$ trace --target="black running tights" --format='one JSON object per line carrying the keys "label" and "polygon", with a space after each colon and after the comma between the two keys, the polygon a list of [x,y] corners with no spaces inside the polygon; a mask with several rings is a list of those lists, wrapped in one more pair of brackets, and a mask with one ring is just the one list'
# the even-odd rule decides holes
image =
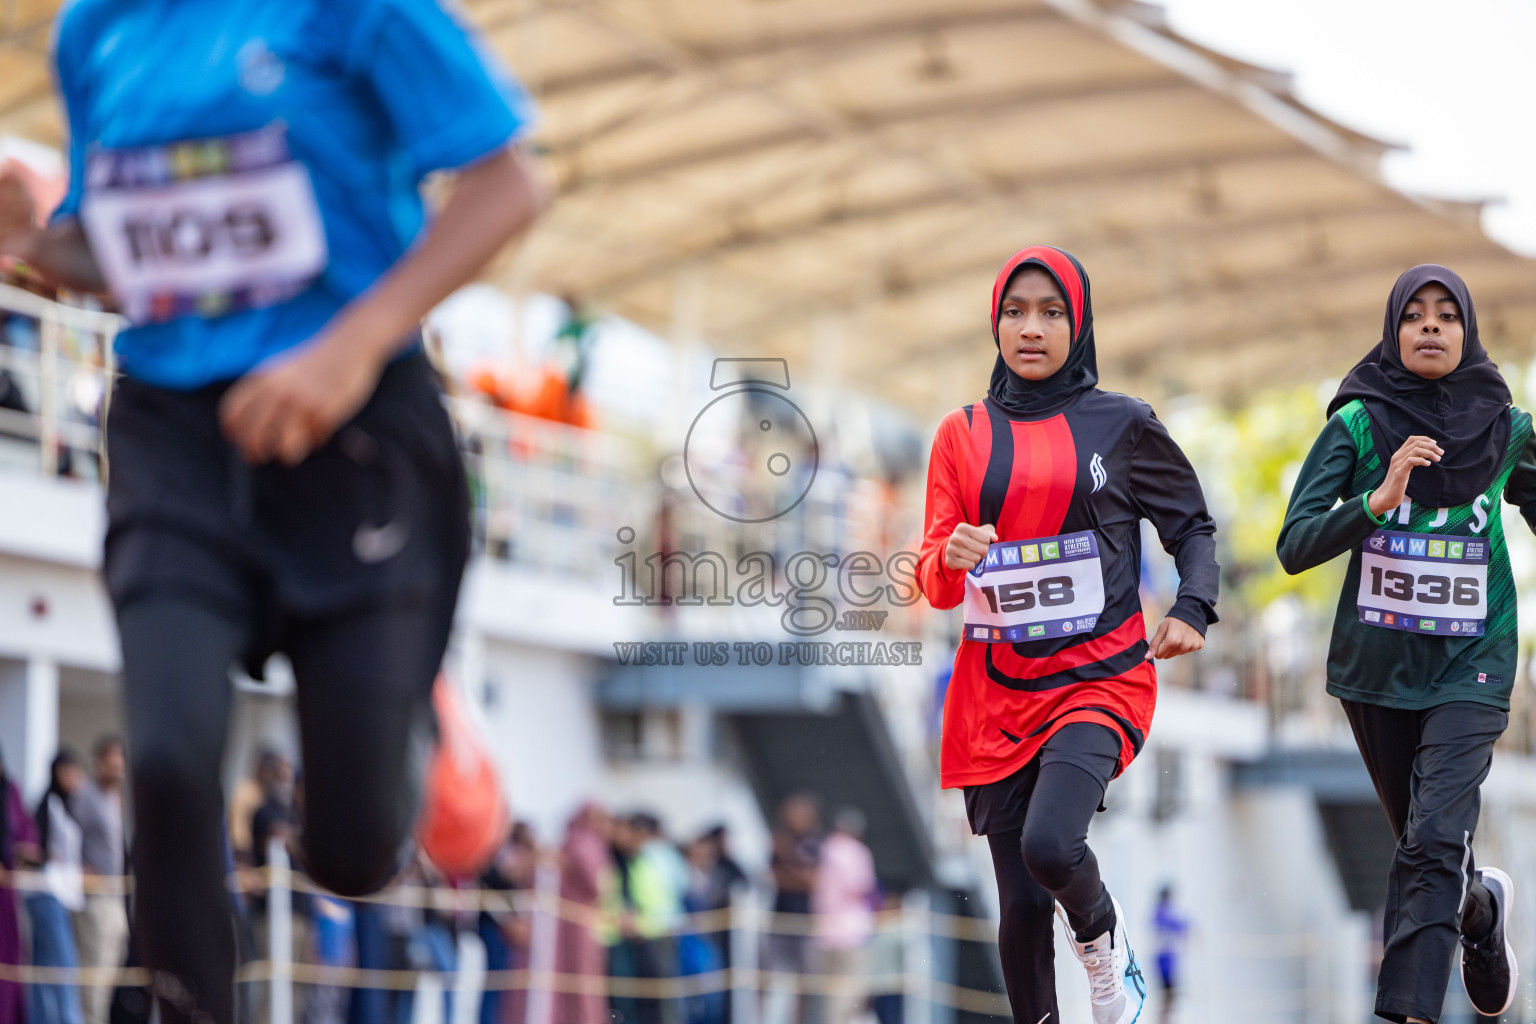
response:
{"label": "black running tights", "polygon": [[1099,936],[1114,925],[1113,903],[1100,877],[1097,861],[1087,843],[1088,826],[1104,795],[1104,785],[1086,769],[1065,761],[1041,764],[1022,827],[988,836],[1000,898],[999,949],[1006,987],[1016,1023],[1058,1022],[1054,969],[1054,901],[1059,901],[1080,941]]}
{"label": "black running tights", "polygon": [[[221,773],[231,702],[230,669],[247,645],[249,626],[187,599],[144,597],[119,609],[134,823],[135,933],[140,959],[150,969],[166,1023],[233,1024],[233,977],[236,949],[221,843],[223,804]],[[286,646],[296,677],[303,771],[305,868],[321,886],[350,897],[376,891],[389,881],[419,805],[420,780],[436,729],[429,698],[440,652],[428,617],[418,608],[381,608],[292,624]]]}

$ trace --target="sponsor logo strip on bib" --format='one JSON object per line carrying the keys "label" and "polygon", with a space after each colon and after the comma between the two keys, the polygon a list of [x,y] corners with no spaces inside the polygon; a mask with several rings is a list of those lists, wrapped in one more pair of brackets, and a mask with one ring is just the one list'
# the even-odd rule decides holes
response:
{"label": "sponsor logo strip on bib", "polygon": [[964,638],[977,642],[1012,643],[1058,638],[1092,631],[1104,606],[1103,576],[1097,537],[1091,530],[1072,534],[1021,541],[1009,541],[992,544],[979,565],[967,573],[964,606]]}
{"label": "sponsor logo strip on bib", "polygon": [[1373,626],[1448,637],[1483,635],[1487,612],[1487,574],[1490,543],[1484,538],[1378,530],[1364,542],[1357,602],[1359,621]]}

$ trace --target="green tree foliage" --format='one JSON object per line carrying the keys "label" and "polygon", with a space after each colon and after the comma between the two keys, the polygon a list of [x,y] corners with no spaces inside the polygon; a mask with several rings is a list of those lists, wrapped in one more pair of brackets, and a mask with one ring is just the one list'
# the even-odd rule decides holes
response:
{"label": "green tree foliage", "polygon": [[1332,395],[1332,381],[1319,386],[1310,385],[1264,392],[1236,410],[1202,404],[1175,410],[1169,417],[1169,428],[1196,466],[1219,527],[1218,542],[1224,573],[1224,604],[1236,603],[1255,615],[1282,595],[1294,595],[1325,622],[1337,598],[1345,565],[1343,558],[1294,577],[1283,572],[1274,549],[1299,468],[1325,422],[1323,394]]}

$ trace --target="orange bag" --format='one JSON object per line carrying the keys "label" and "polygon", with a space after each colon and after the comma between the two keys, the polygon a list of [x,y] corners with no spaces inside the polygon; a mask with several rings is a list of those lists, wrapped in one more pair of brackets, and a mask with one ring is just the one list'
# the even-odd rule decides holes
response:
{"label": "orange bag", "polygon": [[509,833],[510,817],[493,761],[454,689],[441,675],[434,685],[433,701],[439,724],[440,739],[426,776],[424,807],[415,831],[425,856],[447,874],[478,875],[491,860]]}

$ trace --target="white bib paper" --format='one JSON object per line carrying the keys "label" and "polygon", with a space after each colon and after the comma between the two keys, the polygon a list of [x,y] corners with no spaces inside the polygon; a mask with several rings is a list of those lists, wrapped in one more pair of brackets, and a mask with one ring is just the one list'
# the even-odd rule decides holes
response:
{"label": "white bib paper", "polygon": [[205,140],[148,150],[104,151],[93,154],[80,215],[95,257],[125,314],[136,323],[155,322],[191,314],[207,316],[275,304],[295,295],[325,270],[328,255],[323,223],[307,169],[287,156],[286,141],[279,127],[226,140]]}
{"label": "white bib paper", "polygon": [[1444,636],[1481,636],[1487,616],[1487,576],[1489,545],[1486,539],[1380,530],[1364,542],[1357,602],[1360,621],[1373,626]]}
{"label": "white bib paper", "polygon": [[964,638],[977,642],[1014,643],[1062,637],[1093,630],[1104,607],[1103,575],[1096,535],[1091,530],[1078,533],[1020,541],[1001,542],[991,545],[979,565],[965,575]]}

